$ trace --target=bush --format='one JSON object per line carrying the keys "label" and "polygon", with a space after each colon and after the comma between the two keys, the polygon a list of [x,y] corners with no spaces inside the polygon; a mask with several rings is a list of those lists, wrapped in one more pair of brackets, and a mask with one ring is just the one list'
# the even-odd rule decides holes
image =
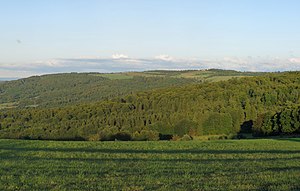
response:
{"label": "bush", "polygon": [[159,140],[159,133],[155,131],[149,130],[143,130],[139,132],[137,130],[133,135],[133,140],[138,141],[154,141]]}
{"label": "bush", "polygon": [[228,139],[228,136],[226,135],[221,135],[221,137],[220,135],[218,139],[221,140]]}
{"label": "bush", "polygon": [[113,141],[115,140],[115,136],[114,135],[118,133],[118,129],[115,127],[111,128],[108,127],[104,128],[104,129],[100,131],[100,140],[103,141]]}
{"label": "bush", "polygon": [[114,140],[123,141],[130,141],[132,139],[130,134],[126,132],[121,132],[117,133],[112,136],[114,139]]}
{"label": "bush", "polygon": [[239,134],[235,136],[237,137],[235,138],[240,139],[246,139],[246,136],[242,134]]}
{"label": "bush", "polygon": [[172,140],[173,135],[169,134],[161,134],[160,132],[159,136],[159,140]]}
{"label": "bush", "polygon": [[90,135],[87,140],[90,141],[99,141],[101,138],[100,134],[93,134],[95,135]]}
{"label": "bush", "polygon": [[190,136],[186,134],[181,138],[180,137],[179,141],[190,141],[194,139]]}
{"label": "bush", "polygon": [[197,132],[198,124],[196,122],[186,119],[184,119],[180,121],[174,126],[174,134],[181,136],[185,136],[183,135],[190,133],[193,135],[195,135]]}
{"label": "bush", "polygon": [[172,137],[172,141],[177,141],[181,138],[177,135],[173,135]]}

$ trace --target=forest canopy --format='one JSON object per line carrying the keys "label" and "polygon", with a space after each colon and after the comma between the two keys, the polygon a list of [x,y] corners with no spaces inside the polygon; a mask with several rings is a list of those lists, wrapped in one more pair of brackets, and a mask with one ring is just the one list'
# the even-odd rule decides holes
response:
{"label": "forest canopy", "polygon": [[189,138],[206,135],[236,135],[242,132],[249,132],[256,136],[278,135],[283,134],[288,135],[300,133],[299,122],[300,86],[300,72],[286,72],[282,73],[272,73],[254,77],[234,78],[224,81],[208,83],[190,83],[143,91],[133,92],[125,95],[117,95],[110,99],[68,105],[61,107],[44,107],[7,109],[0,112],[0,138],[8,138],[46,139],[61,140],[157,140],[175,136]]}

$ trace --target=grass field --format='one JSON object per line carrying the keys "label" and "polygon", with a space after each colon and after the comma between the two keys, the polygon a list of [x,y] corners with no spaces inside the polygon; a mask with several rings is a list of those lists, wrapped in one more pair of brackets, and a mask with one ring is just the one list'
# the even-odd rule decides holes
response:
{"label": "grass field", "polygon": [[16,108],[18,104],[17,102],[12,102],[10,103],[0,103],[0,109],[7,109]]}
{"label": "grass field", "polygon": [[132,79],[133,77],[134,76],[130,76],[126,73],[107,73],[105,74],[91,74],[89,75],[95,76],[99,76],[107,78],[111,80],[121,80]]}
{"label": "grass field", "polygon": [[136,76],[145,77],[162,77],[183,78],[192,79],[205,81],[210,82],[225,81],[234,78],[239,78],[246,77],[263,75],[263,73],[247,72],[241,72],[221,70],[198,70],[172,71],[156,70],[156,71],[134,72],[111,73],[95,74],[89,74],[91,75],[104,77],[113,80],[118,80],[131,79]]}
{"label": "grass field", "polygon": [[0,140],[0,190],[240,190],[300,190],[300,139],[283,139],[273,140],[235,140],[200,142],[202,141],[178,142],[66,142],[44,141],[4,140]]}

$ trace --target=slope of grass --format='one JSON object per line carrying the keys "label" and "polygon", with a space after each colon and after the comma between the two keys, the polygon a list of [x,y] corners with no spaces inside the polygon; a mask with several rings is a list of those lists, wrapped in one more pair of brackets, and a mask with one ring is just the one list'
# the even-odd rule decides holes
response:
{"label": "slope of grass", "polygon": [[300,190],[300,139],[284,139],[282,140],[237,140],[202,142],[198,141],[184,142],[64,142],[42,141],[0,140],[0,190],[122,190],[244,190]]}
{"label": "slope of grass", "polygon": [[0,104],[0,110],[3,109],[9,109],[16,108],[18,104],[17,102],[13,102],[11,103],[6,103]]}
{"label": "slope of grass", "polygon": [[[168,77],[177,78],[194,79],[200,81],[206,81],[210,82],[221,81],[230,79],[234,77],[260,76],[265,74],[267,73],[259,72],[241,72],[230,70],[210,69],[208,70],[192,70],[174,71],[160,70],[141,72],[134,72],[120,73],[127,76],[132,76],[153,77]],[[115,75],[121,75],[119,74],[112,74]]]}
{"label": "slope of grass", "polygon": [[93,76],[99,76],[110,79],[111,80],[118,80],[131,79],[134,77],[125,73],[108,73],[106,74],[90,74]]}

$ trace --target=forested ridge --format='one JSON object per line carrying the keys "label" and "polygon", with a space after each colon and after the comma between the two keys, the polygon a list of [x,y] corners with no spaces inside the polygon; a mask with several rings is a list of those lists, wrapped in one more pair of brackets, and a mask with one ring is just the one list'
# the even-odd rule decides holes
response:
{"label": "forested ridge", "polygon": [[[271,73],[263,76],[246,78],[235,78],[225,81],[211,83],[193,84],[139,92],[113,98],[109,100],[54,108],[37,108],[17,109],[2,111],[0,117],[0,138],[52,139],[71,140],[77,139],[94,140],[154,140],[170,136],[185,137],[183,136],[195,137],[203,135],[214,135],[218,134],[235,135],[241,131],[250,132],[257,136],[280,134],[299,134],[299,110],[297,106],[300,102],[300,72]],[[292,124],[292,128],[285,128],[287,123]],[[284,114],[289,107],[292,113]],[[280,114],[281,118],[274,118]]]}
{"label": "forested ridge", "polygon": [[94,73],[71,73],[67,74],[59,74],[39,76],[35,76],[28,78],[4,83],[0,83],[0,103],[14,103],[15,107],[23,108],[26,107],[56,107],[81,103],[85,103],[93,101],[107,100],[116,96],[125,95],[134,92],[158,88],[188,84],[197,82],[196,80],[183,78],[157,77],[150,77],[136,76],[126,79],[115,79],[113,80]]}
{"label": "forested ridge", "polygon": [[59,107],[69,105],[92,102],[103,100],[108,100],[114,98],[114,97],[142,91],[173,86],[178,86],[195,83],[199,83],[224,80],[227,80],[234,77],[253,76],[263,75],[265,73],[253,72],[241,72],[226,70],[211,69],[209,70],[196,70],[174,71],[167,71],[162,70],[139,72],[109,73],[70,73],[54,74],[39,76],[35,76],[23,79],[0,83],[0,109],[35,107],[43,108],[48,107]]}

